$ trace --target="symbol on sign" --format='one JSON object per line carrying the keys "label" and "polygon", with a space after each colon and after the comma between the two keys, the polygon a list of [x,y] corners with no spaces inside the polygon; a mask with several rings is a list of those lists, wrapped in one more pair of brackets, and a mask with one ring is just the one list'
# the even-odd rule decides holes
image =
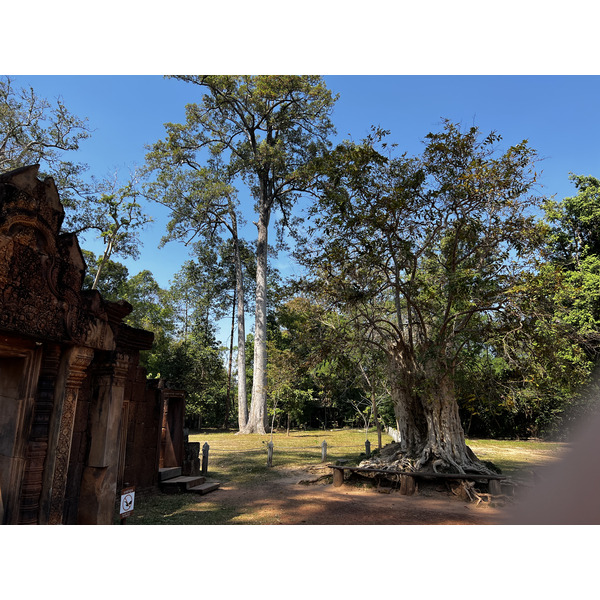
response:
{"label": "symbol on sign", "polygon": [[129,516],[132,512],[134,508],[135,491],[134,488],[129,488],[122,491],[120,507],[120,512],[122,517]]}

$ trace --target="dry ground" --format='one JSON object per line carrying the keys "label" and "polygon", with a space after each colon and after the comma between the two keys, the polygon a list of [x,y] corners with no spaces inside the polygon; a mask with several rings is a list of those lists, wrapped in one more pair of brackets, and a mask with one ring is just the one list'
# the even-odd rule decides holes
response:
{"label": "dry ground", "polygon": [[530,444],[511,443],[510,447],[502,447],[482,441],[471,441],[470,445],[481,459],[497,462],[500,457],[506,473],[524,487],[517,488],[517,497],[503,497],[477,505],[463,500],[452,494],[446,484],[421,483],[417,495],[406,497],[393,488],[377,488],[368,480],[356,476],[349,482],[340,487],[334,487],[331,483],[330,470],[322,464],[292,469],[276,468],[280,477],[261,483],[259,478],[251,485],[236,486],[234,480],[225,484],[218,490],[201,501],[214,502],[233,515],[228,522],[232,524],[254,524],[373,525],[428,524],[483,525],[504,523],[507,519],[507,510],[512,510],[518,501],[519,489],[527,490],[535,481],[535,473],[543,472],[545,467],[552,465],[562,455],[564,448],[557,446],[554,452],[544,445],[537,449]]}
{"label": "dry ground", "polygon": [[231,482],[199,502],[217,502],[222,508],[236,514],[230,519],[229,524],[254,523],[292,525],[394,525],[411,524],[420,525],[433,524],[440,525],[482,525],[497,523],[502,515],[501,508],[482,503],[477,505],[463,501],[447,492],[442,487],[422,489],[415,496],[405,496],[390,488],[383,488],[379,491],[368,482],[363,485],[347,483],[340,487],[335,487],[326,480],[319,481],[318,466],[310,472],[303,470],[281,472],[282,477],[264,484],[258,483],[250,487],[238,488]]}

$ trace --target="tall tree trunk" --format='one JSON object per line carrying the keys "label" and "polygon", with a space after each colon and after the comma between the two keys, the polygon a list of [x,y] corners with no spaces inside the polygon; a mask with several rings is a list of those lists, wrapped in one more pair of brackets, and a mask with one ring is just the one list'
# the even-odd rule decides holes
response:
{"label": "tall tree trunk", "polygon": [[238,375],[238,424],[240,432],[246,426],[248,419],[248,411],[246,387],[246,368],[245,345],[246,341],[245,328],[245,309],[244,290],[243,273],[239,248],[239,241],[237,235],[237,223],[234,218],[234,237],[235,259],[236,281],[237,311],[238,335],[237,369]]}
{"label": "tall tree trunk", "polygon": [[98,268],[92,287],[92,289],[96,290],[98,285],[101,274],[112,253],[113,245],[113,241],[114,240],[110,239],[104,252],[102,260]]}
{"label": "tall tree trunk", "polygon": [[269,211],[263,209],[260,215],[258,226],[256,290],[255,326],[253,381],[251,403],[249,418],[243,433],[254,433],[265,434],[267,421],[267,404],[266,400],[267,376],[266,318],[267,314],[266,296],[267,292],[267,264]]}
{"label": "tall tree trunk", "polygon": [[228,365],[228,371],[227,390],[225,408],[225,413],[223,427],[224,429],[228,429],[229,423],[229,414],[231,406],[231,392],[232,374],[233,352],[233,348],[234,344],[233,340],[235,328],[236,302],[236,292],[234,289],[234,293],[232,305],[232,313],[231,324],[230,341]]}
{"label": "tall tree trunk", "polygon": [[423,444],[423,440],[426,433],[426,423],[419,403],[414,392],[415,387],[411,377],[414,367],[408,363],[405,356],[395,349],[388,356],[388,364],[390,372],[391,395],[400,439],[400,450],[409,458],[419,458]]}

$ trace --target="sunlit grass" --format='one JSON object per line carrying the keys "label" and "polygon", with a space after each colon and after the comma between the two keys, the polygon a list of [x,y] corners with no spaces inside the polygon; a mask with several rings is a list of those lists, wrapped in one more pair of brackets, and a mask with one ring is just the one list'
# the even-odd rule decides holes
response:
{"label": "sunlit grass", "polygon": [[236,512],[233,508],[221,505],[216,502],[204,500],[200,503],[198,495],[192,493],[178,494],[167,494],[157,493],[136,499],[136,506],[134,512],[127,520],[127,524],[144,525],[162,524],[169,525],[209,525],[222,524],[235,517]]}
{"label": "sunlit grass", "polygon": [[[210,431],[210,430],[194,433],[189,436],[190,441],[200,442],[202,447],[206,442],[209,446],[209,476],[219,481],[233,482],[237,485],[250,485],[257,480],[261,483],[281,476],[277,468],[296,469],[320,463],[322,458],[322,442],[327,442],[326,459],[328,463],[343,459],[352,464],[360,461],[365,452],[365,430],[342,429],[333,431],[324,430],[312,431],[291,431],[289,436],[284,432],[278,432],[273,435],[273,468],[267,467],[267,456],[268,444],[271,440],[271,435],[238,435],[234,432]],[[369,431],[368,437],[373,451],[377,448],[377,435],[374,429]],[[386,434],[381,436],[383,445],[393,441],[391,437]]]}
{"label": "sunlit grass", "polygon": [[502,470],[503,474],[513,478],[530,473],[532,469],[549,464],[562,456],[568,448],[568,444],[552,442],[513,440],[467,440],[467,444],[481,460],[491,461]]}

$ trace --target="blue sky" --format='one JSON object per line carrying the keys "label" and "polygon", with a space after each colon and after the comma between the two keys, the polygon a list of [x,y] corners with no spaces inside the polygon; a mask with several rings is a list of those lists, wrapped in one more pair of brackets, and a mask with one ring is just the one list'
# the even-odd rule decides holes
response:
{"label": "blue sky", "polygon": [[[526,138],[542,159],[540,183],[543,194],[560,198],[573,194],[574,190],[568,179],[569,172],[600,176],[600,76],[406,76],[346,75],[325,77],[328,87],[339,96],[332,116],[340,139],[351,137],[358,140],[367,134],[373,124],[390,130],[390,140],[398,144],[398,150],[413,154],[420,153],[423,138],[428,132],[438,130],[442,119],[447,118],[467,126],[475,124],[484,132],[495,130],[503,136],[502,146],[509,146]],[[117,169],[125,175],[131,167],[143,165],[146,145],[164,137],[164,122],[182,122],[185,104],[197,100],[199,87],[158,76],[15,76],[15,84],[23,86],[32,86],[38,94],[49,99],[61,96],[71,111],[81,117],[87,117],[93,131],[91,139],[84,141],[76,159],[90,165],[90,172],[101,178]],[[114,258],[127,264],[132,275],[143,269],[151,270],[159,283],[165,288],[188,255],[182,244],[170,243],[159,251],[158,247],[168,213],[154,204],[146,209],[156,219],[144,233],[140,260]],[[253,202],[242,188],[239,196],[251,223]],[[283,256],[278,264],[284,274],[293,272],[293,265]],[[81,245],[98,253],[101,246],[90,238]],[[246,235],[252,237],[255,233],[251,224]]]}

